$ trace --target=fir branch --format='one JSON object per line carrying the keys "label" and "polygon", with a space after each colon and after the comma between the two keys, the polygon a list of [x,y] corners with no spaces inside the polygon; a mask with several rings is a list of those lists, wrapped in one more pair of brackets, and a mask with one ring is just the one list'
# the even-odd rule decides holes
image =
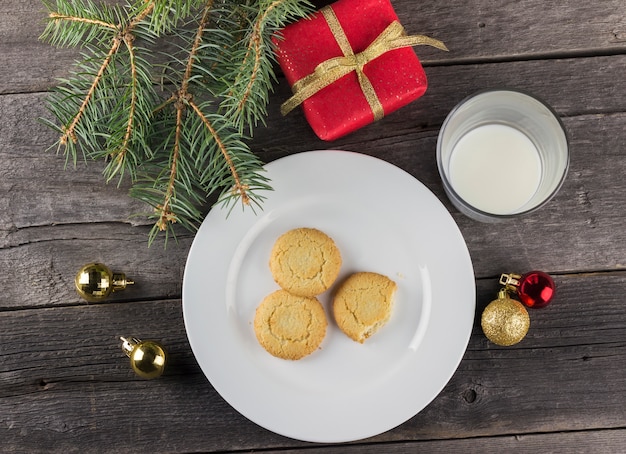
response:
{"label": "fir branch", "polygon": [[117,160],[121,162],[128,149],[128,145],[133,129],[133,123],[135,119],[135,112],[137,101],[137,87],[138,83],[137,78],[137,67],[134,48],[133,47],[133,39],[128,35],[124,40],[129,52],[131,72],[131,97],[130,110],[125,134],[121,149],[118,153]]}
{"label": "fir branch", "polygon": [[[130,164],[127,161],[131,140],[141,135],[134,133],[139,129],[136,112],[139,90],[138,61],[133,43],[135,39],[135,31],[153,10],[157,0],[144,0],[134,13],[122,21],[121,11],[103,6],[97,7],[88,0],[80,0],[76,5],[64,0],[59,0],[57,4],[59,12],[51,11],[49,15],[49,24],[55,24],[46,30],[42,38],[58,43],[76,43],[79,38],[93,38],[96,42],[95,48],[87,48],[91,55],[86,56],[85,62],[93,62],[104,47],[104,37],[95,38],[94,32],[90,32],[84,27],[90,27],[95,30],[104,28],[116,32],[109,36],[108,50],[85,93],[82,103],[69,121],[63,121],[64,115],[56,115],[62,122],[62,132],[59,141],[59,147],[65,145],[65,153],[71,155],[76,163],[76,153],[79,145],[84,155],[95,159],[102,157],[112,158],[104,172],[108,181],[119,173],[121,179],[126,168],[133,173],[138,162]],[[77,131],[81,123],[96,124],[101,113],[98,108],[108,111],[115,119],[121,114],[127,115],[122,125],[117,128],[91,130],[91,134],[82,134],[83,140],[79,142]],[[153,98],[152,81],[144,76],[141,86],[143,97],[147,99]],[[118,82],[114,81],[117,71],[116,60],[121,67],[129,68],[128,79]],[[120,98],[128,101],[126,106],[120,106],[114,101],[121,87],[129,87],[130,94]],[[110,87],[99,89],[107,73],[110,74]],[[118,55],[122,42],[125,44],[127,62]],[[67,81],[74,94],[80,93],[81,89],[75,85],[75,81]],[[149,116],[143,115],[143,121],[149,121]],[[114,18],[119,20],[117,25],[113,23]],[[141,34],[150,36],[150,31]],[[91,74],[89,70],[85,74]]]}
{"label": "fir branch", "polygon": [[[306,0],[128,0],[125,7],[97,5],[91,0],[57,0],[54,5],[44,0],[51,13],[41,38],[56,46],[81,46],[84,59],[77,63],[74,71],[51,92],[47,107],[57,121],[43,120],[58,133],[57,150],[63,150],[67,159],[75,162],[80,151],[85,157],[108,160],[104,173],[107,180],[128,175],[132,184],[130,195],[148,204],[152,210],[147,216],[155,222],[149,236],[150,244],[161,231],[167,238],[174,233],[173,224],[194,230],[203,219],[205,203],[216,193],[218,202],[232,209],[238,200],[243,207],[261,207],[264,191],[272,189],[263,169],[263,164],[247,145],[243,130],[264,119],[268,95],[274,81],[272,36],[289,21],[304,17],[312,8]],[[167,55],[162,76],[173,88],[171,95],[159,98],[155,89],[155,68],[149,61],[153,50],[159,45],[157,38],[176,39],[175,52]]]}
{"label": "fir branch", "polygon": [[69,125],[63,127],[63,133],[59,140],[61,144],[65,145],[70,139],[75,145],[78,140],[75,131],[77,125],[83,116],[90,101],[104,73],[109,66],[113,56],[117,51],[121,42],[119,38],[115,37],[111,46],[103,62],[94,78],[93,82],[84,98],[82,103]]}
{"label": "fir branch", "polygon": [[248,193],[250,187],[242,182],[242,179],[239,174],[236,167],[233,163],[228,150],[216,130],[208,119],[194,102],[190,100],[189,104],[214,139],[216,144],[226,163],[234,181],[232,188],[232,192],[240,197],[243,204],[247,206],[250,202],[250,197]]}
{"label": "fir branch", "polygon": [[62,21],[77,22],[83,24],[101,26],[99,27],[108,28],[117,31],[119,27],[114,24],[110,23],[97,19],[91,19],[83,17],[79,17],[62,14],[53,12],[51,12],[48,17],[53,22],[58,21]]}
{"label": "fir branch", "polygon": [[242,130],[246,124],[252,129],[259,121],[263,122],[267,114],[266,108],[269,93],[275,80],[273,69],[274,48],[271,38],[291,20],[305,16],[311,12],[313,7],[309,2],[298,0],[264,0],[260,2],[258,12],[245,36],[238,45],[238,49],[234,52],[229,77],[234,81],[225,96],[222,106],[225,110],[225,114]]}
{"label": "fir branch", "polygon": [[[244,69],[251,58],[252,60],[252,67],[246,84],[243,90],[239,96],[239,102],[237,103],[236,110],[241,113],[252,93],[252,88],[257,80],[263,59],[262,48],[264,43],[263,34],[263,28],[268,17],[274,9],[287,0],[276,0],[271,3],[260,15],[254,23],[252,27],[252,31],[247,49],[241,67],[240,71]],[[240,76],[235,82],[235,87],[241,80]]]}
{"label": "fir branch", "polygon": [[177,217],[172,211],[171,207],[172,199],[174,196],[175,186],[180,148],[180,140],[182,124],[183,109],[182,105],[177,107],[176,116],[176,126],[174,143],[169,172],[170,174],[169,181],[166,188],[164,196],[163,204],[156,207],[159,214],[159,218],[155,226],[161,231],[167,230],[168,225],[177,222]]}
{"label": "fir branch", "polygon": [[43,2],[49,11],[48,20],[40,39],[47,41],[53,45],[61,47],[74,47],[87,42],[107,42],[120,31],[121,15],[119,8],[103,5],[96,6],[91,0],[78,0],[74,1],[58,1],[54,7],[48,0]]}
{"label": "fir branch", "polygon": [[125,33],[132,33],[135,28],[142,21],[153,11],[157,3],[157,0],[144,0],[143,5],[139,7],[134,16],[128,25],[125,29]]}
{"label": "fir branch", "polygon": [[190,50],[181,86],[181,90],[183,95],[187,93],[188,88],[194,65],[194,61],[199,48],[202,42],[203,34],[208,23],[214,1],[215,0],[209,0],[206,4],[203,11],[201,19],[197,28],[196,35]]}
{"label": "fir branch", "polygon": [[[221,135],[228,128],[222,127],[218,129],[203,110],[210,111],[211,103],[198,104],[194,99],[194,94],[190,92],[190,84],[194,78],[195,71],[201,58],[198,53],[203,43],[203,38],[213,12],[213,0],[209,0],[205,6],[190,49],[179,89],[163,104],[156,109],[160,110],[172,103],[176,108],[174,144],[171,153],[168,184],[161,195],[162,203],[153,203],[157,219],[156,227],[163,232],[179,219],[172,210],[172,203],[177,181],[184,178],[177,173],[181,154],[181,133],[185,114],[189,108],[188,116],[194,116],[201,122],[190,129],[196,132],[196,137],[205,137],[204,143],[210,146],[207,148],[197,143],[189,147],[186,154],[196,157],[196,168],[218,168],[219,182],[214,178],[208,178],[209,172],[199,177],[200,186],[204,193],[209,195],[218,187],[228,186],[228,192],[223,193],[221,199],[225,199],[224,194],[230,194],[226,199],[238,198],[245,205],[249,205],[251,200],[259,202],[260,198],[250,196],[250,185],[245,180],[260,179],[254,174],[262,171],[262,165],[259,161],[249,177],[243,177],[231,157],[235,142],[242,143],[239,134],[226,132],[226,138]],[[216,153],[226,165],[222,167],[210,163],[217,161]],[[190,193],[193,189],[188,177],[185,186]],[[155,193],[151,191],[146,201],[153,200]],[[267,185],[256,184],[255,189],[263,188],[268,189]],[[188,122],[192,123],[196,121],[192,117]],[[246,148],[245,152],[251,155],[250,150]],[[187,206],[187,211],[192,212],[191,208]],[[134,194],[141,196],[140,191]],[[194,142],[190,138],[187,143]]]}
{"label": "fir branch", "polygon": [[162,195],[162,203],[156,204],[155,209],[158,219],[156,223],[156,228],[160,231],[165,231],[170,226],[178,221],[177,217],[172,211],[172,200],[174,196],[181,142],[181,131],[185,109],[192,97],[188,91],[189,83],[192,73],[194,60],[199,46],[201,42],[203,33],[211,11],[213,0],[209,0],[205,5],[201,19],[197,29],[196,35],[189,53],[183,77],[178,91],[174,93],[171,99],[175,100],[174,105],[176,109],[175,131],[173,147],[171,153],[169,172],[169,181]]}
{"label": "fir branch", "polygon": [[128,50],[130,70],[130,98],[129,111],[127,117],[125,133],[121,145],[116,149],[110,152],[112,164],[108,166],[105,172],[108,181],[117,174],[123,175],[123,171],[126,158],[129,151],[129,147],[136,119],[135,115],[138,93],[137,66],[135,52],[133,45],[133,39],[132,35],[128,34],[124,38],[124,42]]}

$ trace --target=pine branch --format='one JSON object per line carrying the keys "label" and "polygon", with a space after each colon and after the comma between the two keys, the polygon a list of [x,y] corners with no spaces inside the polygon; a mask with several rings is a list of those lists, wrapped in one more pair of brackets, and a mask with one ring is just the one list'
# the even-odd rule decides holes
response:
{"label": "pine branch", "polygon": [[69,125],[63,127],[63,133],[59,140],[61,144],[65,145],[70,139],[75,145],[78,141],[75,131],[77,125],[80,121],[84,114],[87,106],[91,100],[104,73],[109,66],[114,55],[117,51],[121,42],[119,38],[115,37],[111,46],[106,56],[94,78],[92,83],[79,108]]}
{"label": "pine branch", "polygon": [[313,7],[309,2],[296,0],[264,0],[259,3],[258,11],[244,37],[238,44],[230,63],[230,74],[225,77],[234,81],[227,92],[223,93],[224,99],[222,106],[225,110],[225,114],[242,130],[245,125],[249,125],[250,130],[267,116],[266,108],[268,101],[268,95],[275,81],[275,75],[273,71],[274,49],[271,38],[275,34],[290,21],[307,15],[312,11]]}
{"label": "pine branch", "polygon": [[169,171],[170,175],[164,196],[163,204],[156,207],[159,214],[159,218],[155,226],[161,231],[166,230],[168,225],[177,222],[177,217],[173,212],[171,207],[175,192],[175,185],[177,176],[178,162],[180,154],[180,146],[183,110],[182,106],[177,107],[176,116],[176,126],[174,143]]}
{"label": "pine branch", "polygon": [[[104,6],[97,7],[88,0],[74,4],[65,0],[58,0],[57,5],[60,12],[49,13],[49,24],[54,24],[47,28],[42,37],[54,43],[75,43],[84,38],[92,38],[96,41],[93,47],[87,46],[88,54],[83,62],[77,66],[87,70],[79,77],[92,76],[92,83],[86,91],[82,103],[69,121],[64,112],[58,112],[59,96],[51,98],[51,110],[62,123],[58,149],[65,147],[66,158],[76,162],[78,149],[82,151],[84,156],[95,159],[104,157],[110,161],[104,172],[108,181],[118,174],[121,179],[127,169],[133,177],[141,156],[135,156],[130,152],[133,141],[145,146],[142,136],[150,119],[151,106],[138,114],[139,98],[143,99],[142,106],[149,104],[156,98],[150,76],[151,67],[137,56],[134,44],[136,30],[143,26],[142,22],[150,15],[158,1],[154,0],[142,1],[140,5],[126,17],[122,17],[121,10]],[[86,26],[96,30],[105,29],[116,33],[107,35],[108,43],[104,43],[104,35],[95,39],[94,33],[88,31]],[[108,50],[96,72],[85,66],[92,65],[107,45]],[[111,118],[108,128],[93,129],[99,123],[103,113]],[[83,90],[73,81],[66,81],[71,90],[72,99]],[[80,135],[83,140],[77,138],[84,123],[89,131]],[[143,29],[142,36],[156,37],[151,31]],[[133,155],[133,162],[128,162],[128,155]],[[121,53],[122,43],[126,52]],[[138,62],[142,62],[140,73]],[[143,152],[150,152],[143,146]],[[116,25],[112,20],[119,20]]]}
{"label": "pine branch", "polygon": [[[213,5],[213,0],[209,0],[205,5],[199,25],[191,48],[189,52],[184,74],[179,89],[172,96],[173,104],[176,110],[174,141],[171,153],[169,168],[169,180],[162,194],[162,202],[153,205],[156,212],[157,220],[155,227],[160,231],[166,231],[173,224],[179,220],[172,208],[178,174],[178,168],[180,156],[181,136],[185,112],[189,102],[192,98],[192,94],[188,90],[193,68],[194,61],[200,44],[202,40],[202,36]],[[142,197],[142,192],[135,192],[136,196]],[[144,197],[145,201],[149,202],[152,200],[148,197]],[[149,195],[154,196],[154,191]]]}
{"label": "pine branch", "polygon": [[161,35],[172,30],[180,25],[181,19],[187,18],[195,10],[204,6],[204,0],[157,0],[153,1],[149,0],[137,0],[138,2],[151,3],[153,10],[150,11],[149,22],[149,27],[156,35]]}
{"label": "pine branch", "polygon": [[[169,181],[162,193],[162,202],[154,203],[154,190],[149,193],[136,191],[135,195],[154,205],[157,219],[156,227],[163,232],[180,219],[172,209],[172,201],[176,198],[175,191],[177,181],[183,177],[179,172],[179,161],[181,157],[181,133],[185,116],[192,117],[190,122],[197,122],[191,129],[198,135],[206,137],[204,142],[210,147],[198,146],[194,147],[204,153],[199,153],[190,146],[185,155],[198,155],[197,160],[203,164],[205,169],[217,168],[219,179],[214,178],[212,172],[205,172],[204,176],[199,176],[200,188],[209,195],[218,187],[230,187],[228,191],[223,193],[221,199],[239,198],[243,205],[249,205],[252,199],[258,203],[259,197],[250,195],[248,180],[259,180],[257,173],[262,171],[262,163],[249,159],[248,162],[255,162],[256,165],[248,175],[241,175],[231,156],[234,149],[252,155],[251,151],[244,146],[240,135],[229,132],[224,127],[216,128],[214,123],[204,111],[210,111],[211,103],[196,104],[193,93],[189,90],[194,79],[195,70],[201,60],[198,54],[212,13],[214,1],[210,0],[205,5],[185,66],[185,70],[179,88],[164,106],[172,105],[176,108],[174,141],[170,156]],[[267,185],[255,184],[255,189],[267,189]],[[214,162],[221,160],[226,165],[216,166],[209,161]],[[194,211],[191,207],[187,207],[188,212]],[[223,120],[220,116],[217,120]],[[187,142],[193,142],[192,138]]]}
{"label": "pine branch", "polygon": [[48,20],[40,39],[47,41],[53,45],[61,47],[74,47],[86,42],[110,42],[111,37],[119,33],[121,21],[121,12],[118,8],[105,5],[95,5],[91,0],[79,0],[75,1],[59,1],[53,6],[51,2],[43,1],[49,11]]}
{"label": "pine branch", "polygon": [[[124,41],[128,50],[129,64],[131,68],[130,89],[130,98],[127,109],[124,107],[119,111],[125,113],[123,121],[126,125],[123,138],[120,145],[104,146],[108,152],[109,160],[109,164],[104,171],[105,176],[108,182],[117,174],[120,174],[120,180],[124,173],[126,159],[129,152],[131,139],[135,130],[136,117],[137,95],[138,86],[137,77],[136,58],[131,39],[125,38]],[[109,138],[109,142],[117,143],[116,137],[112,134]],[[121,132],[121,128],[116,130]]]}
{"label": "pine branch", "polygon": [[250,186],[245,183],[237,168],[234,163],[229,150],[209,119],[203,113],[199,106],[192,101],[188,103],[198,117],[202,122],[212,137],[218,149],[227,165],[233,181],[231,192],[235,195],[240,197],[243,204],[246,205],[250,204],[251,199],[249,194]]}
{"label": "pine branch", "polygon": [[[274,79],[272,36],[289,21],[305,16],[311,9],[309,2],[293,0],[129,0],[125,8],[96,4],[89,0],[56,0],[56,4],[45,3],[50,11],[47,24],[41,38],[56,46],[82,46],[83,60],[77,63],[72,74],[50,93],[48,108],[56,121],[42,120],[60,134],[56,151],[63,150],[67,160],[76,163],[78,152],[86,158],[107,160],[104,173],[107,180],[128,175],[132,181],[131,194],[153,208],[146,216],[155,222],[149,237],[150,243],[162,231],[166,239],[174,233],[173,223],[193,230],[202,221],[207,200],[216,193],[218,202],[232,209],[237,201],[253,209],[262,205],[264,191],[272,189],[263,172],[263,164],[247,145],[243,130],[264,120],[268,95]],[[167,55],[161,78],[173,88],[169,97],[159,98],[155,91],[156,67],[150,63],[152,50],[159,47],[159,38],[175,41],[177,50]]]}

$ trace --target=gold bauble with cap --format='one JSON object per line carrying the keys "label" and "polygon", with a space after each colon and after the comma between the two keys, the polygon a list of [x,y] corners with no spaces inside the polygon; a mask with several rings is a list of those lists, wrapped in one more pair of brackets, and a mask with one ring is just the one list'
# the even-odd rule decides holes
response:
{"label": "gold bauble with cap", "polygon": [[167,358],[166,352],[162,345],[155,341],[149,340],[143,341],[134,337],[126,338],[121,336],[122,343],[122,349],[130,359],[130,365],[134,372],[139,376],[146,379],[151,379],[156,378],[162,375],[165,369]]}
{"label": "gold bauble with cap", "polygon": [[526,335],[530,326],[530,318],[527,310],[520,302],[511,298],[505,288],[499,291],[497,299],[489,303],[482,313],[481,320],[481,326],[486,337],[495,344],[502,346],[510,346],[519,343]]}
{"label": "gold bauble with cap", "polygon": [[78,272],[75,277],[75,287],[78,294],[88,302],[96,302],[101,301],[108,297],[112,292],[125,289],[127,285],[135,284],[132,280],[127,279],[124,273],[114,273],[104,264],[95,262],[83,266]]}

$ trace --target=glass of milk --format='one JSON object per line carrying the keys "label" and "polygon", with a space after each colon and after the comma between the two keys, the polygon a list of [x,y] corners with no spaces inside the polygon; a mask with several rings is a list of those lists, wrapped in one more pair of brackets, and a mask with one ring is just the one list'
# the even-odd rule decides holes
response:
{"label": "glass of milk", "polygon": [[562,185],[569,165],[569,153],[567,139],[563,125],[554,111],[547,105],[533,96],[517,90],[498,89],[480,92],[465,99],[452,110],[444,122],[439,134],[437,145],[437,163],[446,194],[459,211],[475,220],[487,222],[506,219],[534,211],[549,201]]}

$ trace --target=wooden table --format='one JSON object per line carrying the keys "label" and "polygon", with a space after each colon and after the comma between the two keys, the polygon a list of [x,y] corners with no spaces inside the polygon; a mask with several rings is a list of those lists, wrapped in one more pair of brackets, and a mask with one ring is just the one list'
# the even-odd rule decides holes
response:
{"label": "wooden table", "polygon": [[[54,133],[36,121],[45,113],[46,92],[78,56],[73,49],[55,49],[38,41],[45,15],[39,1],[3,0],[0,18],[0,288],[0,450],[6,452],[179,452],[244,451],[287,452],[306,449],[310,452],[626,452],[626,82],[626,4],[623,0],[565,1],[553,6],[538,0],[495,2],[484,0],[442,2],[394,0],[394,6],[406,30],[442,39],[451,52],[418,48],[431,84],[424,97],[377,123],[330,144],[317,140],[299,111],[282,118],[277,109],[290,90],[281,79],[271,100],[268,127],[256,130],[252,147],[265,162],[298,152],[329,147],[374,155],[398,166],[424,183],[447,206],[466,239],[475,270],[477,293],[476,319],[467,351],[456,373],[437,398],[419,414],[391,431],[348,445],[322,446],[284,438],[255,425],[228,405],[212,387],[198,367],[188,343],[181,312],[181,288],[185,261],[194,236],[184,232],[177,243],[147,245],[148,224],[132,215],[144,208],[128,196],[125,185],[103,184],[101,163],[87,162],[64,171],[64,158],[46,150],[55,140]],[[459,214],[445,197],[434,159],[437,134],[446,115],[461,99],[477,90],[503,86],[527,90],[546,100],[561,115],[571,142],[571,163],[567,179],[554,200],[534,214],[501,224],[480,224]],[[532,326],[525,340],[511,348],[497,347],[485,338],[478,322],[481,311],[496,294],[500,272],[525,272],[534,269],[548,271],[556,280],[558,296],[548,308],[531,312]],[[106,302],[87,304],[74,293],[73,277],[81,266],[96,259],[133,278],[137,284]],[[133,375],[118,339],[122,334],[159,340],[172,356],[165,376],[148,382]]]}

